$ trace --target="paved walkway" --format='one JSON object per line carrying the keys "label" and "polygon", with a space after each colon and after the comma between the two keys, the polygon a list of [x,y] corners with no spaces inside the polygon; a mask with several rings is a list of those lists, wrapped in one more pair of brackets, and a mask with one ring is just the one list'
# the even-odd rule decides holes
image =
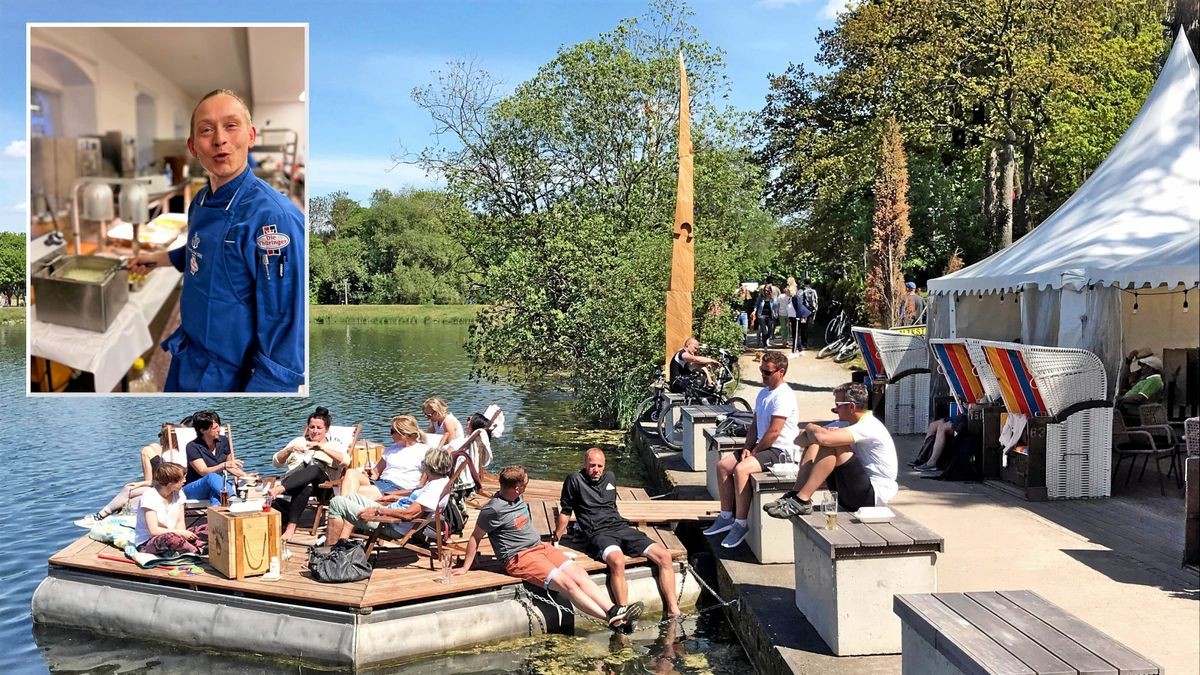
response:
{"label": "paved walkway", "polygon": [[[1155,661],[1171,673],[1200,673],[1200,577],[1194,569],[1181,567],[1183,510],[1182,492],[1169,489],[1166,497],[1159,497],[1153,478],[1133,490],[1119,486],[1113,499],[1031,503],[984,484],[924,480],[905,465],[919,450],[920,436],[897,437],[901,490],[891,504],[945,538],[946,549],[937,562],[939,592],[1031,589]],[[755,585],[750,608],[773,636],[783,660],[793,672],[900,672],[900,657],[839,658],[832,655],[792,604],[792,565],[757,565],[744,546],[731,553],[714,546],[729,582]],[[795,392],[802,419],[831,420],[832,387],[850,379],[848,370],[827,360],[817,360],[809,354],[791,360],[785,381]],[[752,402],[761,385],[756,364],[749,354],[742,359],[742,395]],[[688,476],[672,471],[669,480],[695,485],[698,474]]]}

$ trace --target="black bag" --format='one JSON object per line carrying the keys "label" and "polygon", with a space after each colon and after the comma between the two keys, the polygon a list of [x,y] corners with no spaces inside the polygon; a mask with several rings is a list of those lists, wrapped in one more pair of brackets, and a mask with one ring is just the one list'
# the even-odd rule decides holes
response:
{"label": "black bag", "polygon": [[317,547],[309,547],[309,568],[314,580],[324,583],[347,583],[368,579],[372,572],[372,566],[368,561],[363,548],[359,543],[347,540],[336,542],[327,553],[319,552]]}
{"label": "black bag", "polygon": [[725,415],[723,420],[719,421],[714,432],[715,436],[729,436],[734,437],[747,435],[753,419],[753,413],[747,413],[738,411]]}
{"label": "black bag", "polygon": [[[443,537],[450,537],[463,534],[467,518],[465,503],[458,494],[450,493],[446,506],[442,510]],[[428,542],[436,541],[436,531],[431,523],[424,528],[419,534]]]}

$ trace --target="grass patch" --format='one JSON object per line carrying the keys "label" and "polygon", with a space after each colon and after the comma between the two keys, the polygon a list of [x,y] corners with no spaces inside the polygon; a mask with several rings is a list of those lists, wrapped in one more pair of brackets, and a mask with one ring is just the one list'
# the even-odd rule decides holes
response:
{"label": "grass patch", "polygon": [[0,325],[7,325],[24,324],[26,320],[26,316],[25,307],[0,307]]}
{"label": "grass patch", "polygon": [[484,307],[480,305],[310,305],[309,312],[310,323],[317,324],[404,324],[437,323],[462,324],[470,323]]}

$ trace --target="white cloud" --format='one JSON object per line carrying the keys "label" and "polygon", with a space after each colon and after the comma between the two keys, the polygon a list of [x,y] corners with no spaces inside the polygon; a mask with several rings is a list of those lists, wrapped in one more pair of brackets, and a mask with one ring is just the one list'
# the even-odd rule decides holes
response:
{"label": "white cloud", "polygon": [[828,0],[820,11],[819,18],[827,20],[835,20],[838,16],[851,10],[858,4],[858,0]]}
{"label": "white cloud", "polygon": [[423,169],[409,164],[394,165],[390,158],[375,158],[342,156],[336,157],[315,155],[308,166],[308,188],[310,197],[321,196],[340,190],[347,192],[354,199],[365,202],[376,189],[400,190],[407,188],[442,188],[441,181],[427,175]]}
{"label": "white cloud", "polygon": [[26,202],[21,202],[13,207],[13,211],[14,210],[22,212],[26,210],[28,203]]}
{"label": "white cloud", "polygon": [[8,157],[23,158],[27,156],[27,143],[23,140],[12,140],[3,151],[3,156]]}

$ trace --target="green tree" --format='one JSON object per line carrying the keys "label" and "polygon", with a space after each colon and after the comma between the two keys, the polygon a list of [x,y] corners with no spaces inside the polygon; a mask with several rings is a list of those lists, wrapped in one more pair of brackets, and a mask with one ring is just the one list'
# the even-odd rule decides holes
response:
{"label": "green tree", "polygon": [[23,300],[26,295],[26,238],[20,234],[12,232],[0,232],[0,292],[14,300],[18,298]]}
{"label": "green tree", "polygon": [[[563,49],[510,95],[501,98],[496,81],[472,64],[453,64],[433,85],[413,91],[414,100],[431,114],[439,133],[453,142],[426,149],[419,158],[424,168],[445,178],[449,190],[472,210],[472,223],[463,230],[463,244],[482,275],[478,287],[492,305],[472,327],[468,345],[481,375],[533,380],[556,378],[575,393],[581,413],[601,424],[627,423],[654,369],[662,366],[663,301],[668,273],[674,205],[678,114],[677,53],[684,52],[692,98],[696,185],[697,287],[692,300],[699,318],[716,298],[731,299],[745,270],[768,262],[774,247],[774,227],[758,205],[763,180],[761,170],[751,163],[744,135],[747,121],[716,106],[724,81],[721,53],[700,39],[685,10],[669,2],[654,2],[646,17],[622,21],[613,31]],[[732,324],[732,313],[720,319]]]}

